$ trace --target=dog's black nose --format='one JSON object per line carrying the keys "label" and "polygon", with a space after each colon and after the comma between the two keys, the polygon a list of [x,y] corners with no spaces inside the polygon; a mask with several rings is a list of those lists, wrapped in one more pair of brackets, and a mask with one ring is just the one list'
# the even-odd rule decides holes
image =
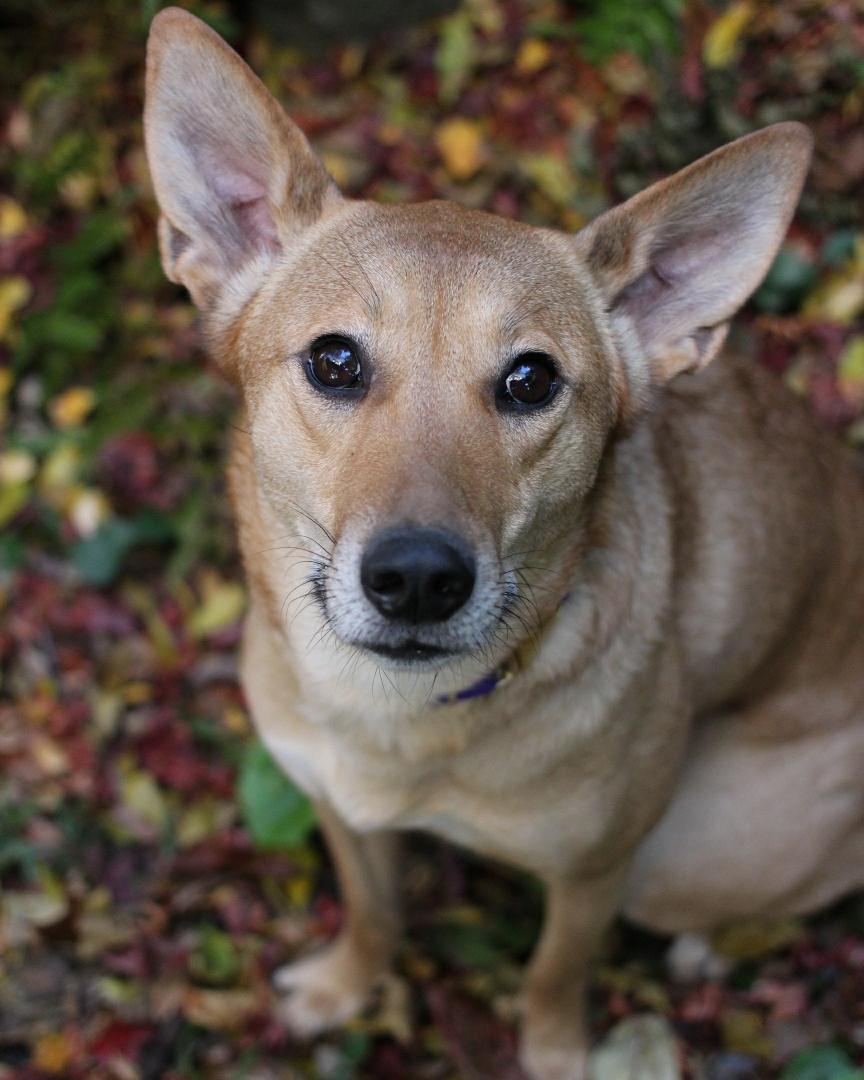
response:
{"label": "dog's black nose", "polygon": [[364,554],[361,565],[361,581],[364,592],[373,605],[386,617],[415,623],[444,621],[461,608],[471,595],[475,580],[474,558],[462,548],[457,540],[435,529],[415,527],[401,527],[387,531],[373,538]]}

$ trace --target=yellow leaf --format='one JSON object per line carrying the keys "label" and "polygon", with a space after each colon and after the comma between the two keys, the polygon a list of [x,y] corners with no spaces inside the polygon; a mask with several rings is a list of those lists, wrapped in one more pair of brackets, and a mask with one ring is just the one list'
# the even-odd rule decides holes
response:
{"label": "yellow leaf", "polygon": [[0,202],[0,240],[4,241],[13,238],[23,232],[27,226],[27,215],[23,208],[14,200],[8,197],[1,197]]}
{"label": "yellow leaf", "polygon": [[126,944],[136,936],[136,926],[133,918],[111,911],[82,912],[76,920],[76,954],[83,959],[90,959]]}
{"label": "yellow leaf", "polygon": [[36,1039],[33,1049],[33,1064],[37,1070],[53,1074],[65,1072],[73,1054],[73,1047],[67,1034],[60,1032],[43,1034]]}
{"label": "yellow leaf", "polygon": [[187,622],[187,629],[192,637],[201,638],[223,629],[239,618],[245,607],[246,598],[244,588],[237,583],[217,581],[207,587],[203,603],[192,613]]}
{"label": "yellow leaf", "polygon": [[123,688],[123,699],[127,705],[140,705],[148,702],[151,698],[153,693],[153,689],[151,685],[144,681],[133,681],[126,684]]}
{"label": "yellow leaf", "polygon": [[454,179],[462,181],[469,179],[481,168],[486,156],[480,125],[475,121],[464,118],[454,118],[444,122],[438,127],[435,137],[436,144],[448,172]]}
{"label": "yellow leaf", "polygon": [[65,429],[75,428],[80,426],[92,410],[95,404],[95,395],[90,387],[73,387],[54,398],[49,407],[49,412],[53,421],[58,428]]}
{"label": "yellow leaf", "polygon": [[0,528],[11,521],[28,500],[29,489],[26,483],[18,483],[16,484],[6,484],[0,487]]}
{"label": "yellow leaf", "polygon": [[11,369],[3,366],[0,370],[0,401],[2,401],[8,394],[12,386],[13,380]]}
{"label": "yellow leaf", "polygon": [[249,734],[251,729],[247,713],[242,709],[236,706],[227,706],[222,716],[222,723],[226,730],[232,733],[244,735]]}
{"label": "yellow leaf", "polygon": [[95,176],[80,172],[69,174],[60,185],[61,195],[66,203],[73,208],[79,210],[86,210],[90,208],[98,193],[98,182]]}
{"label": "yellow leaf", "polygon": [[38,485],[43,498],[53,506],[62,509],[65,505],[77,479],[80,463],[80,452],[74,445],[67,443],[59,446],[48,455],[41,469]]}
{"label": "yellow leaf", "polygon": [[379,1001],[373,1015],[364,1025],[364,1029],[374,1034],[385,1035],[403,1044],[409,1043],[413,1036],[413,1019],[410,994],[406,981],[394,973],[390,973],[381,980]]}
{"label": "yellow leaf", "polygon": [[716,952],[726,957],[739,960],[756,959],[789,945],[800,939],[804,929],[800,922],[794,919],[783,919],[771,920],[753,919],[737,921],[712,936],[712,945]]}
{"label": "yellow leaf", "polygon": [[11,325],[13,314],[28,302],[32,294],[32,288],[27,278],[19,275],[11,275],[0,279],[0,339],[5,338]]}
{"label": "yellow leaf", "polygon": [[397,146],[404,136],[404,130],[402,126],[392,121],[384,121],[377,130],[376,136],[379,142],[386,146]]}
{"label": "yellow leaf", "polygon": [[864,276],[853,264],[833,273],[810,294],[804,304],[802,312],[806,317],[849,325],[864,309]]}
{"label": "yellow leaf", "polygon": [[551,57],[551,50],[548,44],[541,39],[527,38],[519,47],[515,61],[515,68],[518,73],[527,75],[532,74],[542,69],[548,64]]}
{"label": "yellow leaf", "polygon": [[32,454],[25,450],[10,450],[0,454],[0,484],[19,484],[26,483],[34,477],[36,470],[36,462]]}
{"label": "yellow leaf", "polygon": [[21,891],[7,891],[3,893],[3,907],[6,915],[21,923],[37,927],[47,927],[60,922],[69,912],[69,901],[61,881],[46,869],[38,873],[38,888]]}
{"label": "yellow leaf", "polygon": [[603,71],[603,79],[616,94],[622,97],[639,95],[649,88],[651,77],[648,70],[637,57],[625,52],[617,52],[605,63]]}
{"label": "yellow leaf", "polygon": [[67,512],[70,520],[78,535],[84,537],[92,535],[104,521],[111,517],[111,508],[108,499],[100,490],[83,488],[74,489],[67,506]]}
{"label": "yellow leaf", "polygon": [[149,637],[158,658],[163,662],[171,663],[176,656],[176,650],[173,632],[163,618],[151,591],[143,586],[128,581],[124,586],[122,592],[124,599],[141,618],[145,623]]}
{"label": "yellow leaf", "polygon": [[219,833],[231,823],[235,811],[232,803],[205,795],[185,810],[178,825],[176,835],[177,842],[180,847],[188,847]]}
{"label": "yellow leaf", "polygon": [[858,336],[849,341],[840,357],[838,364],[838,381],[842,392],[847,399],[859,405],[864,403],[864,336]]}
{"label": "yellow leaf", "polygon": [[124,808],[130,812],[133,818],[159,834],[163,831],[170,817],[170,808],[165,795],[152,776],[127,764],[122,773],[119,784],[119,795]]}
{"label": "yellow leaf", "polygon": [[[123,1006],[127,1008],[139,999],[142,994],[142,988],[139,982],[115,976],[102,976],[96,982],[96,988],[101,1001],[116,1008]],[[132,1076],[138,1076],[134,1072]]]}
{"label": "yellow leaf", "polygon": [[344,156],[338,152],[330,150],[322,152],[321,157],[327,171],[339,187],[346,187],[350,181],[350,177]]}
{"label": "yellow leaf", "polygon": [[764,1018],[758,1011],[745,1009],[730,1009],[721,1015],[721,1024],[724,1045],[730,1050],[762,1058],[770,1056],[772,1052],[772,1046],[764,1031]]}
{"label": "yellow leaf", "polygon": [[522,170],[546,196],[556,204],[565,206],[574,200],[577,190],[577,182],[574,174],[565,160],[552,154],[537,153],[523,156],[520,160],[520,166]]}
{"label": "yellow leaf", "polygon": [[308,906],[310,900],[312,884],[310,878],[305,876],[295,875],[287,880],[285,884],[285,891],[293,908],[304,909]]}
{"label": "yellow leaf", "polygon": [[31,747],[31,754],[34,761],[44,774],[54,776],[63,774],[68,769],[68,758],[62,746],[54,740],[43,734],[39,734],[34,737]]}
{"label": "yellow leaf", "polygon": [[349,44],[344,46],[338,62],[340,75],[343,80],[355,79],[360,73],[366,54],[365,48],[358,44]]}
{"label": "yellow leaf", "polygon": [[202,1027],[210,1029],[232,1029],[242,1026],[246,1020],[257,1012],[262,1004],[254,991],[245,989],[231,990],[215,990],[189,989],[183,997],[182,1012],[187,1020]]}
{"label": "yellow leaf", "polygon": [[732,3],[727,9],[711,26],[706,34],[703,45],[703,58],[707,66],[717,68],[727,67],[735,58],[740,37],[755,14],[755,6],[746,0],[740,2]]}

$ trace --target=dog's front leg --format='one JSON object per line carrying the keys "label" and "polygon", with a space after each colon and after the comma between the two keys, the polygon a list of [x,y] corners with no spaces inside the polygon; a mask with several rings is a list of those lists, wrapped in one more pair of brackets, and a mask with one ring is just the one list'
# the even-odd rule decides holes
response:
{"label": "dog's front leg", "polygon": [[617,866],[614,871],[590,880],[559,878],[547,880],[547,909],[542,935],[528,969],[525,987],[521,1045],[521,1059],[532,1080],[586,1080],[589,1039],[586,1023],[585,1000],[590,964],[601,942],[603,934],[616,912],[623,871]]}
{"label": "dog's front leg", "polygon": [[345,1022],[363,1009],[376,985],[389,970],[401,931],[400,902],[396,866],[398,839],[395,833],[359,834],[350,829],[328,804],[316,803],[319,821],[335,864],[342,894],[344,913],[343,927],[335,941],[320,951],[281,968],[275,975],[275,985],[287,995],[279,1007],[280,1018],[298,1035],[310,1036]]}

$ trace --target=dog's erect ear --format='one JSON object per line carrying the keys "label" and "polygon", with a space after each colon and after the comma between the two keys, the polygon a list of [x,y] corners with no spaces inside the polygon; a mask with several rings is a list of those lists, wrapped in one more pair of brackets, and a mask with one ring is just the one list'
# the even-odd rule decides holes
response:
{"label": "dog's erect ear", "polygon": [[203,22],[179,8],[167,8],[153,19],[148,43],[145,124],[148,161],[161,210],[160,245],[164,269],[169,278],[186,286],[198,307],[209,308],[222,288],[240,271],[254,264],[262,267],[341,197],[305,138],[239,56]]}
{"label": "dog's erect ear", "polygon": [[705,365],[722,345],[729,320],[767,273],[787,230],[807,172],[813,141],[806,128],[796,123],[781,123],[742,138],[718,150],[604,214],[574,238],[577,249],[589,267],[614,319],[635,329],[643,354],[650,360],[653,376],[660,380]]}

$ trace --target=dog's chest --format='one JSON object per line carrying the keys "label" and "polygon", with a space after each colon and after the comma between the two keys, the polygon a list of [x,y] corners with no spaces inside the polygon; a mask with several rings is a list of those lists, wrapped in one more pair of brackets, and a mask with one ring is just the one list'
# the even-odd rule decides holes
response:
{"label": "dog's chest", "polygon": [[345,821],[358,831],[423,828],[458,842],[475,847],[483,830],[474,825],[478,805],[497,801],[487,785],[466,783],[463,774],[471,768],[463,756],[456,763],[449,757],[410,762],[398,753],[367,752],[354,741],[342,738],[330,731],[297,724],[289,734],[284,729],[276,736],[265,737],[271,751],[285,770],[312,796],[326,798]]}
{"label": "dog's chest", "polygon": [[[351,827],[361,832],[383,829],[421,829],[485,855],[512,862],[537,872],[566,863],[597,844],[610,819],[613,785],[602,785],[587,777],[576,783],[571,774],[550,771],[546,757],[534,757],[526,746],[515,752],[512,739],[492,737],[458,752],[412,761],[397,753],[370,752],[327,728],[296,722],[275,732],[262,731],[268,746],[283,768],[314,798],[325,798]],[[549,747],[553,740],[540,737],[536,743]]]}

